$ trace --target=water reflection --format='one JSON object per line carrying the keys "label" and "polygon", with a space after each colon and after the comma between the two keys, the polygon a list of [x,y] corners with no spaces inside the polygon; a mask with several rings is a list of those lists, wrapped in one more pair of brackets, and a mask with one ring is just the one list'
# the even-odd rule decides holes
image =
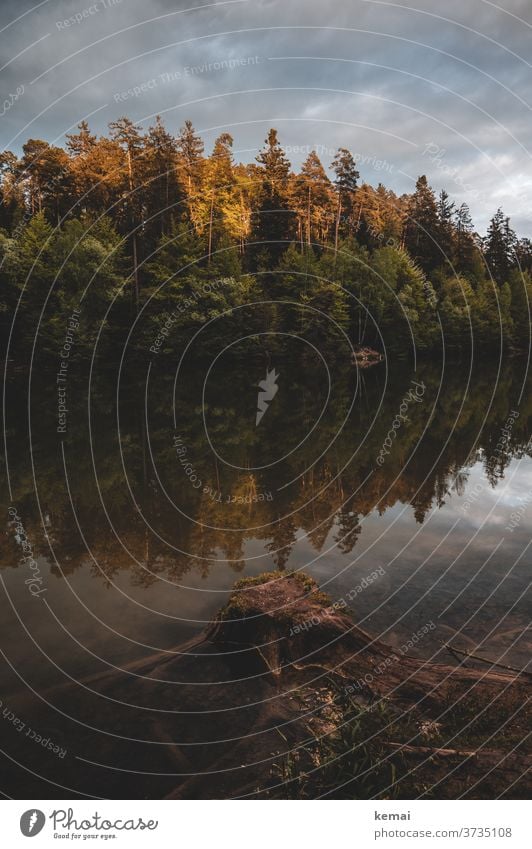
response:
{"label": "water reflection", "polygon": [[[106,622],[119,622],[118,633],[154,647],[174,645],[179,636],[201,627],[217,610],[238,574],[277,568],[308,569],[337,598],[379,565],[387,574],[357,598],[356,616],[393,642],[430,617],[443,617],[436,641],[463,627],[464,640],[475,642],[492,617],[504,620],[496,636],[517,634],[526,620],[521,593],[528,581],[527,558],[530,518],[524,507],[518,525],[506,531],[511,515],[532,490],[531,433],[532,402],[521,361],[481,368],[470,375],[450,366],[442,377],[437,367],[422,363],[415,373],[408,366],[382,364],[362,373],[347,367],[327,376],[319,363],[291,364],[289,360],[277,363],[279,391],[256,426],[257,386],[266,371],[263,363],[240,364],[221,362],[217,368],[168,374],[159,366],[146,376],[123,375],[119,390],[111,377],[93,384],[88,411],[84,381],[72,388],[67,434],[58,434],[44,379],[33,376],[30,438],[27,417],[13,385],[6,427],[11,493],[44,573],[49,572],[48,601],[60,598],[76,619],[76,596],[56,589],[63,580]],[[13,573],[24,568],[12,532],[2,538],[1,564],[19,604],[29,603]],[[424,387],[419,399],[403,407],[414,380]],[[522,656],[522,645],[511,645],[511,657]],[[114,587],[112,604],[101,594]],[[132,615],[127,599],[136,599]]]}

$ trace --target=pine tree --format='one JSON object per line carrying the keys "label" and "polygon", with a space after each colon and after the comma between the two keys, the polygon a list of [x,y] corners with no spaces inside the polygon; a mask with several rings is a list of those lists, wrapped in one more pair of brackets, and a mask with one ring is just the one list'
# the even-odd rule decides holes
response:
{"label": "pine tree", "polygon": [[428,184],[427,177],[423,175],[416,181],[416,190],[410,201],[405,243],[408,250],[414,259],[425,272],[429,272],[442,263],[443,259],[439,246],[440,236],[440,225],[437,205],[433,190]]}
{"label": "pine tree", "polygon": [[67,144],[67,148],[70,154],[74,157],[85,155],[93,148],[96,143],[96,136],[90,132],[88,124],[84,119],[78,125],[78,134],[66,134]]}
{"label": "pine tree", "polygon": [[335,228],[335,251],[337,251],[339,238],[349,236],[353,231],[355,207],[355,195],[360,175],[356,167],[355,159],[347,148],[339,148],[332,162],[332,168],[335,174],[335,183],[337,194],[337,208]]}
{"label": "pine tree", "polygon": [[197,135],[190,120],[187,120],[181,129],[177,139],[177,171],[179,180],[185,196],[190,220],[197,232],[202,232],[205,225],[205,200],[203,196],[205,163],[204,156],[204,145],[201,137]]}
{"label": "pine tree", "polygon": [[450,201],[448,193],[443,189],[438,196],[437,209],[439,225],[439,232],[438,237],[442,260],[452,263],[454,259],[455,236],[453,223],[453,219],[455,208],[455,203]]}
{"label": "pine tree", "polygon": [[176,169],[177,143],[173,136],[166,130],[160,116],[157,115],[155,124],[149,127],[144,146],[144,172],[145,186],[144,193],[146,198],[148,229],[161,234],[169,232],[172,215],[178,208],[183,196],[178,183]]}
{"label": "pine tree", "polygon": [[271,194],[276,193],[280,195],[286,190],[290,171],[290,163],[278,141],[278,137],[277,130],[272,128],[269,132],[265,144],[265,148],[257,155],[256,160],[262,167],[262,179],[264,184],[268,189]]}
{"label": "pine tree", "polygon": [[57,224],[70,207],[70,174],[68,157],[65,151],[61,148],[49,145],[46,141],[30,139],[23,146],[23,155],[20,165],[20,178],[26,187],[30,211],[32,215],[42,211],[46,213],[49,220]]}
{"label": "pine tree", "polygon": [[373,187],[365,183],[363,183],[356,192],[356,216],[355,229],[358,241],[369,248],[377,248],[382,246],[385,242],[385,221],[382,206],[376,191]]}
{"label": "pine tree", "polygon": [[100,214],[102,209],[109,210],[116,220],[120,218],[121,210],[117,205],[124,190],[124,159],[123,150],[117,142],[106,137],[100,137],[95,143],[87,148],[85,154],[70,157],[69,166],[70,180],[73,196],[77,201],[76,213],[92,212],[96,215]]}
{"label": "pine tree", "polygon": [[141,156],[143,149],[144,141],[139,129],[128,117],[124,117],[110,123],[111,137],[125,153],[125,166],[123,171],[124,183],[122,194],[125,232],[128,236],[131,245],[133,269],[132,273],[134,284],[134,301],[138,310],[140,285],[139,276],[139,264],[138,231],[143,219],[143,197],[140,189],[143,184],[142,163]]}
{"label": "pine tree", "polygon": [[255,224],[255,240],[267,243],[266,254],[268,263],[277,262],[287,242],[291,240],[294,230],[294,216],[289,202],[288,189],[290,170],[290,164],[278,140],[277,131],[272,128],[268,134],[265,148],[257,155],[256,160],[261,167],[258,172],[261,188],[260,202]]}
{"label": "pine tree", "polygon": [[515,246],[515,253],[516,265],[521,272],[525,271],[532,272],[532,241],[528,238],[525,237],[518,240]]}
{"label": "pine tree", "polygon": [[513,260],[513,254],[516,242],[515,235],[509,224],[509,220],[499,208],[491,220],[488,229],[486,238],[484,242],[484,252],[486,261],[491,274],[500,287],[507,279]]}
{"label": "pine tree", "polygon": [[458,271],[464,273],[473,272],[476,268],[478,264],[478,251],[473,236],[473,227],[469,208],[466,203],[462,203],[454,212],[455,244],[455,260]]}
{"label": "pine tree", "polygon": [[224,133],[215,140],[212,155],[207,163],[206,192],[209,202],[208,246],[207,252],[210,259],[214,245],[222,239],[225,234],[235,240],[240,240],[240,196],[236,191],[236,181],[233,169],[233,161],[232,150],[233,138],[229,133]]}
{"label": "pine tree", "polygon": [[308,247],[314,242],[324,242],[331,227],[335,214],[332,185],[317,154],[313,150],[303,164],[300,174],[295,178],[293,196],[298,214],[300,241],[303,242],[303,234]]}
{"label": "pine tree", "polygon": [[16,155],[10,151],[0,152],[0,228],[4,228],[9,231],[13,230],[24,216],[25,211],[24,192],[23,184],[19,179],[21,168],[19,161]]}

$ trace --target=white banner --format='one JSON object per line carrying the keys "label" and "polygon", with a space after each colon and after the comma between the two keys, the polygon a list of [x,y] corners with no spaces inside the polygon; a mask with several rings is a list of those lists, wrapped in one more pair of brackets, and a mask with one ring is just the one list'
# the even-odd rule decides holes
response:
{"label": "white banner", "polygon": [[415,801],[407,802],[337,801],[328,803],[316,801],[158,801],[152,800],[114,801],[10,801],[3,801],[1,808],[1,844],[8,849],[32,846],[36,848],[68,844],[127,847],[143,847],[201,849],[209,847],[228,847],[232,849],[323,848],[365,849],[369,847],[442,848],[483,846],[504,849],[530,849],[532,843],[525,801]]}

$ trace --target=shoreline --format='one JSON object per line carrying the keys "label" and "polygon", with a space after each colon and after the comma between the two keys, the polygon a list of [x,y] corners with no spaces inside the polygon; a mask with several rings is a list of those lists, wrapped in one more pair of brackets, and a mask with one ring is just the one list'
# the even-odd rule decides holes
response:
{"label": "shoreline", "polygon": [[[78,727],[77,752],[91,752],[98,741],[98,763],[111,765],[106,771],[106,798],[146,798],[146,776],[150,776],[149,798],[204,799],[255,798],[263,799],[320,798],[333,787],[331,798],[526,798],[530,794],[529,759],[525,744],[530,724],[531,677],[526,674],[492,668],[468,668],[469,657],[436,664],[390,647],[356,625],[354,619],[325,595],[311,578],[301,573],[272,572],[238,581],[228,602],[202,633],[169,651],[155,653],[125,666],[54,687],[43,694],[47,702],[87,723]],[[80,759],[69,756],[62,761],[63,782],[75,788]],[[59,737],[55,711],[39,718],[39,727]],[[92,730],[95,714],[110,738]],[[133,757],[125,740],[134,737],[138,741]],[[86,762],[96,777],[101,769]],[[23,707],[14,705],[13,709],[25,716]],[[116,702],[129,706],[117,712]]]}

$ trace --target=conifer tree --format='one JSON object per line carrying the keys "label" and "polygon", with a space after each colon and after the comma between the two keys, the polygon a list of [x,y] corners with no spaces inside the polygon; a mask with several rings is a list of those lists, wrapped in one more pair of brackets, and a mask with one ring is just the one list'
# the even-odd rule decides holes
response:
{"label": "conifer tree", "polygon": [[208,245],[207,252],[210,259],[214,245],[219,242],[225,234],[235,240],[240,238],[240,216],[241,212],[240,197],[236,191],[236,182],[233,166],[232,146],[234,141],[229,133],[223,133],[215,141],[212,154],[207,164],[207,193],[209,204]]}
{"label": "conifer tree", "polygon": [[124,117],[110,123],[111,137],[118,144],[125,154],[125,160],[123,172],[124,183],[122,189],[124,228],[132,247],[133,278],[134,284],[134,298],[136,307],[138,310],[140,285],[139,276],[139,268],[138,229],[141,225],[143,218],[143,199],[142,194],[139,190],[143,183],[141,154],[143,150],[144,141],[138,127],[128,117]]}
{"label": "conifer tree", "polygon": [[20,164],[21,172],[20,177],[27,188],[28,201],[31,214],[35,214],[42,211],[46,213],[49,220],[58,223],[69,206],[69,177],[68,156],[62,148],[51,146],[46,141],[30,139],[23,146],[23,156]]}
{"label": "conifer tree", "polygon": [[0,152],[0,227],[11,231],[24,216],[25,210],[23,183],[19,180],[20,170],[20,164],[16,155],[10,151]]}
{"label": "conifer tree", "polygon": [[479,263],[480,258],[473,234],[473,225],[468,205],[463,203],[454,211],[455,253],[455,260],[458,271],[467,274],[480,270]]}
{"label": "conifer tree", "polygon": [[337,251],[339,238],[348,236],[353,232],[355,205],[355,195],[360,175],[356,167],[355,159],[347,148],[339,148],[332,162],[332,168],[335,174],[335,183],[337,194],[337,207],[335,227],[335,251]]}
{"label": "conifer tree", "polygon": [[442,261],[453,262],[454,236],[453,218],[455,209],[455,204],[451,201],[447,192],[443,189],[438,196],[437,207],[439,226],[438,238]]}
{"label": "conifer tree", "polygon": [[177,171],[179,180],[185,195],[190,221],[197,232],[202,232],[205,225],[205,200],[203,196],[204,180],[204,144],[201,138],[195,131],[191,121],[187,119],[177,138]]}
{"label": "conifer tree", "polygon": [[179,205],[182,199],[182,194],[177,180],[176,165],[177,144],[175,138],[166,130],[160,116],[156,116],[156,121],[154,125],[149,127],[144,146],[144,161],[143,166],[145,185],[144,193],[146,198],[147,214],[150,229],[162,234],[169,232],[171,219],[174,212],[179,213]]}
{"label": "conifer tree", "polygon": [[278,141],[278,137],[277,130],[272,128],[269,132],[263,150],[257,155],[256,160],[262,167],[262,178],[264,185],[268,187],[271,194],[275,193],[282,194],[286,191],[290,169],[290,163]]}
{"label": "conifer tree", "polygon": [[78,133],[66,135],[67,143],[67,148],[72,157],[85,155],[93,148],[97,141],[96,136],[91,133],[87,121],[83,119],[78,125]]}
{"label": "conifer tree", "polygon": [[485,256],[491,275],[500,286],[506,281],[512,264],[515,245],[515,234],[509,224],[509,220],[499,208],[490,221],[484,245]]}
{"label": "conifer tree", "polygon": [[525,271],[532,272],[532,242],[529,238],[525,237],[517,240],[515,247],[515,257],[517,266],[521,272]]}
{"label": "conifer tree", "polygon": [[261,167],[258,173],[261,185],[260,201],[255,224],[255,239],[267,243],[266,253],[272,261],[277,261],[284,248],[286,242],[292,238],[294,230],[294,217],[289,201],[288,191],[289,185],[290,164],[278,140],[277,131],[272,128],[269,132],[263,149],[255,159]]}
{"label": "conifer tree", "polygon": [[304,162],[300,173],[294,181],[294,198],[298,214],[300,240],[303,241],[303,237],[308,247],[313,242],[325,242],[335,214],[332,185],[317,154],[313,150]]}
{"label": "conifer tree", "polygon": [[440,235],[440,225],[437,205],[433,190],[429,185],[426,176],[422,175],[417,179],[415,192],[411,197],[408,214],[405,243],[408,250],[414,259],[425,272],[429,272],[442,263],[442,254],[439,247]]}

